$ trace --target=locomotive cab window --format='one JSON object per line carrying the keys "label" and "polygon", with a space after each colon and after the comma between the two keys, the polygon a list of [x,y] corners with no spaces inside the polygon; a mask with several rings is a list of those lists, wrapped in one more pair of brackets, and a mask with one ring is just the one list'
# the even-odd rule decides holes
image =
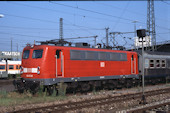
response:
{"label": "locomotive cab window", "polygon": [[60,51],[62,50],[56,50],[57,59],[60,58]]}
{"label": "locomotive cab window", "polygon": [[29,57],[30,50],[25,50],[23,53],[23,59],[28,59]]}
{"label": "locomotive cab window", "polygon": [[165,68],[166,67],[166,63],[165,60],[162,60],[161,65],[162,68]]}
{"label": "locomotive cab window", "polygon": [[0,65],[0,70],[1,70],[5,69],[5,65]]}
{"label": "locomotive cab window", "polygon": [[14,69],[14,65],[9,65],[9,69]]}
{"label": "locomotive cab window", "polygon": [[34,49],[32,58],[37,58],[35,59],[39,58],[42,58],[43,50],[35,50]]}

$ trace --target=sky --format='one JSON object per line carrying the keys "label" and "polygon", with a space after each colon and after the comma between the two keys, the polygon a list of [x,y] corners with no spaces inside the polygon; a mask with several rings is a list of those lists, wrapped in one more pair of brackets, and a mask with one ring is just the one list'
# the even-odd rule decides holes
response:
{"label": "sky", "polygon": [[[147,1],[0,1],[0,14],[4,14],[4,18],[0,18],[0,51],[11,51],[11,39],[12,41],[12,51],[17,51],[17,44],[18,46],[18,51],[22,51],[28,42],[33,45],[34,41],[43,41],[55,39],[59,39],[59,22],[60,18],[63,18],[63,35],[64,39],[70,38],[83,37],[97,36],[97,43],[105,43],[106,31],[105,29],[109,27],[109,32],[134,32],[134,21],[136,21],[136,29],[146,29],[147,21]],[[165,41],[170,40],[170,1],[155,1],[154,4],[155,15],[156,37],[156,41],[157,43]],[[134,33],[127,33],[129,34],[116,35],[115,42],[116,46],[124,46],[127,48],[132,48],[134,44]],[[94,46],[94,38],[83,38],[81,39],[67,40],[75,43],[76,42],[86,42]],[[113,44],[113,39],[109,34],[109,45],[112,46]]]}

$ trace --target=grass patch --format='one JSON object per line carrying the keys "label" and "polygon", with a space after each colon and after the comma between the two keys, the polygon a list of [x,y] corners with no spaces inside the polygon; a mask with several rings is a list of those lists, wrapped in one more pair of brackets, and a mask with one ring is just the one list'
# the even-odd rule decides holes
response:
{"label": "grass patch", "polygon": [[68,98],[64,95],[60,95],[58,96],[54,95],[57,93],[54,91],[55,94],[54,94],[50,96],[47,95],[46,92],[43,92],[42,89],[40,89],[37,94],[33,95],[29,92],[25,92],[22,94],[20,94],[16,92],[12,92],[0,91],[0,106],[13,106],[27,104],[33,104],[38,103],[51,102],[56,101],[65,100]]}

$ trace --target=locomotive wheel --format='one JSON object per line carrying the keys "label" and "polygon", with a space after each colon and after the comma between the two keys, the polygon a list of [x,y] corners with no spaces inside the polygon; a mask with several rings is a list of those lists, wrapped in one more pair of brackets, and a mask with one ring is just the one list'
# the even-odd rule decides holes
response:
{"label": "locomotive wheel", "polygon": [[48,86],[47,89],[47,93],[49,96],[53,94],[54,90],[54,87],[52,86]]}
{"label": "locomotive wheel", "polygon": [[86,83],[82,83],[81,86],[81,90],[82,92],[86,92],[90,90],[91,87],[90,84],[85,82]]}
{"label": "locomotive wheel", "polygon": [[127,88],[131,88],[132,86],[131,80],[127,80],[126,85]]}
{"label": "locomotive wheel", "polygon": [[22,81],[19,80],[14,83],[15,84],[17,89],[19,93],[24,93],[24,89],[25,89],[24,85]]}
{"label": "locomotive wheel", "polygon": [[111,90],[115,89],[115,88],[114,84],[109,83],[108,85],[108,89]]}

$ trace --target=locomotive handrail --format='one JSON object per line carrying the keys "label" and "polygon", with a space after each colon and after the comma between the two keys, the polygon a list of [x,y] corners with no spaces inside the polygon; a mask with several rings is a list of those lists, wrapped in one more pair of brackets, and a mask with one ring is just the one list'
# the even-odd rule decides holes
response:
{"label": "locomotive handrail", "polygon": [[57,55],[55,55],[56,61],[56,79],[57,77]]}

